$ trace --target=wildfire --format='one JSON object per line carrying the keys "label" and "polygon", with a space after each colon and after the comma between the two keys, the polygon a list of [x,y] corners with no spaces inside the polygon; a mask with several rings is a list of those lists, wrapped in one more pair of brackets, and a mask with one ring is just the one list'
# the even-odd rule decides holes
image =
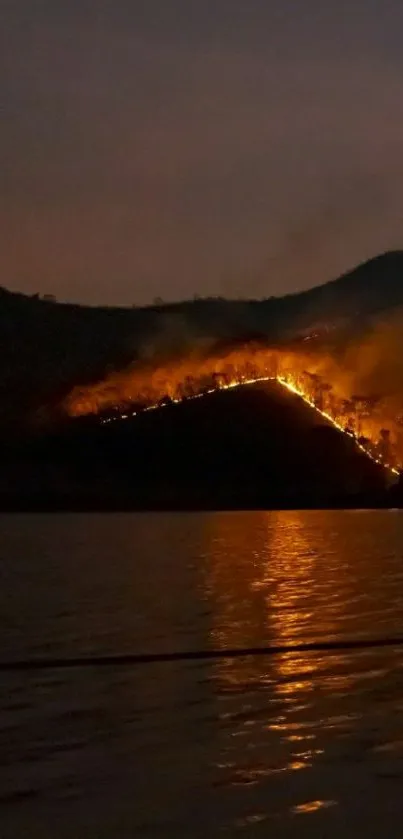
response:
{"label": "wildfire", "polygon": [[[290,382],[281,377],[277,378],[277,380],[280,384],[301,398],[314,409],[318,411],[322,416],[341,432],[348,433],[348,431],[338,421],[327,412],[319,409],[317,405],[307,397],[308,396],[299,390]],[[397,476],[400,475],[401,467],[397,468],[384,461],[381,456],[378,456],[371,451],[369,447],[363,445],[356,436],[356,435],[352,433],[355,443],[360,450],[377,464],[382,466]]]}
{"label": "wildfire", "polygon": [[275,381],[302,399],[338,430],[349,435],[359,449],[375,462],[395,475],[401,474],[400,458],[403,454],[403,438],[400,415],[388,415],[388,406],[379,398],[372,395],[356,395],[346,398],[340,383],[341,377],[335,365],[331,366],[332,384],[327,381],[322,372],[324,359],[303,353],[249,347],[241,351],[233,351],[221,357],[196,358],[156,368],[132,369],[110,375],[105,381],[87,388],[75,388],[69,396],[64,406],[70,416],[99,414],[101,424],[130,419],[141,412],[155,410],[170,404],[203,397],[218,391],[268,381]]}

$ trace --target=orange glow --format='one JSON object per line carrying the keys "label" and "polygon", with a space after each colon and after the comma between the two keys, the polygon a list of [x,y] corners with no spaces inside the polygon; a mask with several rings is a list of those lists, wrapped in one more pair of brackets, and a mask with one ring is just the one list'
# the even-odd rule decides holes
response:
{"label": "orange glow", "polygon": [[315,812],[321,809],[337,805],[335,801],[313,800],[300,805],[295,806],[292,810],[295,814],[299,814],[310,813]]}
{"label": "orange glow", "polygon": [[205,358],[195,357],[156,367],[135,365],[119,373],[112,373],[103,381],[87,386],[74,388],[65,401],[64,408],[69,416],[99,415],[102,423],[131,418],[141,411],[154,410],[166,404],[203,397],[218,390],[237,387],[261,381],[275,380],[290,391],[302,398],[328,422],[354,439],[358,448],[374,461],[387,468],[391,475],[399,475],[403,459],[403,435],[401,427],[401,415],[393,402],[370,395],[348,395],[346,375],[331,357],[317,351],[310,353],[292,350],[264,349],[258,346],[249,345],[243,349]]}

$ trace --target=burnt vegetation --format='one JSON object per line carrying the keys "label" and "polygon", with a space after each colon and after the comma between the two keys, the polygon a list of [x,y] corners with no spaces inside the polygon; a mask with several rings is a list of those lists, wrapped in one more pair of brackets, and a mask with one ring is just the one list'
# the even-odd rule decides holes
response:
{"label": "burnt vegetation", "polygon": [[339,433],[299,399],[273,381],[238,389],[216,392],[203,399],[189,399],[179,404],[169,403],[162,409],[138,414],[126,421],[103,425],[90,416],[76,420],[57,433],[36,439],[3,454],[3,469],[0,484],[0,502],[4,509],[225,509],[348,506],[364,506],[381,502],[386,487],[384,470],[358,451],[352,439]]}

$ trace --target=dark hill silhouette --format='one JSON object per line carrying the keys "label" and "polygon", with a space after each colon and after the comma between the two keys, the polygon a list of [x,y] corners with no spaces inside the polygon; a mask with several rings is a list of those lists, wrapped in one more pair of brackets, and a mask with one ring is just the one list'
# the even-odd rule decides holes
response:
{"label": "dark hill silhouette", "polygon": [[311,289],[297,296],[299,310],[296,314],[296,323],[300,319],[302,325],[309,325],[309,321],[318,319],[331,322],[338,318],[360,319],[392,309],[403,305],[403,251],[392,251],[378,256],[362,264],[338,278],[321,286]]}
{"label": "dark hill silhouette", "polygon": [[218,298],[197,300],[133,309],[80,306],[16,294],[0,288],[0,426],[15,429],[35,414],[42,405],[60,400],[73,386],[101,379],[112,369],[120,369],[136,359],[160,359],[184,354],[199,344],[245,340],[245,336],[273,342],[290,338],[300,330],[309,329],[319,321],[331,325],[343,319],[359,321],[403,304],[403,251],[382,254],[336,280],[302,293],[259,301],[247,300],[230,301]]}
{"label": "dark hill silhouette", "polygon": [[12,449],[8,445],[2,453],[2,471],[0,477],[0,507],[7,509],[220,509],[376,506],[385,498],[385,472],[356,449],[352,439],[338,432],[297,397],[272,382],[213,394],[202,399],[188,401],[141,414],[130,420],[101,425],[93,419],[71,421],[64,431]]}

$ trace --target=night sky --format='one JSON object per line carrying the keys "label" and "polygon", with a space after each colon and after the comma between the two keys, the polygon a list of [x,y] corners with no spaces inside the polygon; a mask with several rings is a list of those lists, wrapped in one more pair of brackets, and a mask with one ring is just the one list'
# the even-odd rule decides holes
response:
{"label": "night sky", "polygon": [[0,101],[1,107],[0,284],[14,290],[55,294],[61,300],[126,304],[149,302],[157,295],[167,300],[209,294],[262,297],[302,289],[332,278],[361,261],[384,250],[403,247],[403,0],[200,0],[0,0]]}

